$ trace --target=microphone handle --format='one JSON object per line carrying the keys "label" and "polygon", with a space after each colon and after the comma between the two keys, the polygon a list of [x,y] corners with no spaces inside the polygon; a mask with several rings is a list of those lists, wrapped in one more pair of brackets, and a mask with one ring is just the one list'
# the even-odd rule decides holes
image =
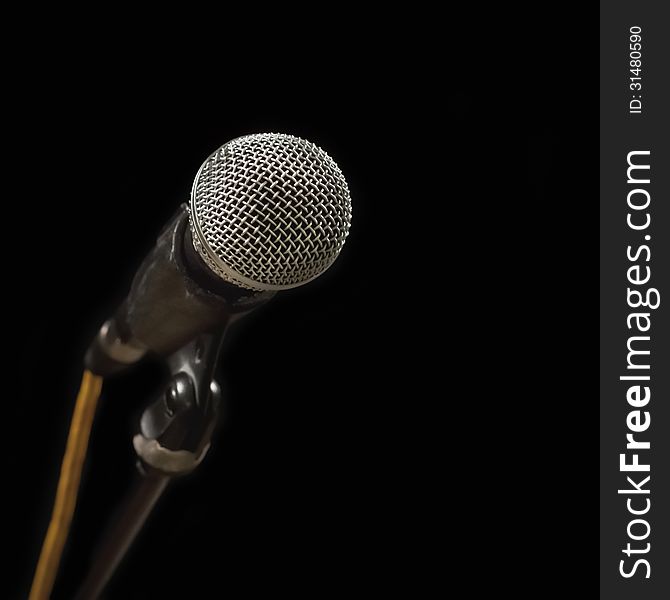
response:
{"label": "microphone handle", "polygon": [[94,373],[105,377],[121,371],[138,360],[148,351],[167,357],[179,349],[199,334],[224,327],[228,322],[266,302],[274,296],[275,292],[259,292],[236,287],[215,276],[198,256],[193,247],[188,220],[187,206],[183,203],[159,235],[155,244],[140,266],[133,280],[129,294],[111,319],[104,325],[87,351],[85,366]]}

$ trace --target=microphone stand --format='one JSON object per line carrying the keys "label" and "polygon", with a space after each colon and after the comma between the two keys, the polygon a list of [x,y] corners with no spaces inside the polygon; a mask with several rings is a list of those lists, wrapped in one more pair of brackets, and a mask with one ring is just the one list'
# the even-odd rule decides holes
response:
{"label": "microphone stand", "polygon": [[171,376],[163,394],[145,409],[140,420],[140,431],[132,440],[138,456],[138,477],[96,550],[91,567],[75,598],[79,600],[96,600],[113,575],[155,505],[173,478],[190,472],[197,467],[209,448],[211,435],[217,422],[221,400],[221,389],[213,377],[226,327],[214,333],[202,334],[173,354],[168,360]]}

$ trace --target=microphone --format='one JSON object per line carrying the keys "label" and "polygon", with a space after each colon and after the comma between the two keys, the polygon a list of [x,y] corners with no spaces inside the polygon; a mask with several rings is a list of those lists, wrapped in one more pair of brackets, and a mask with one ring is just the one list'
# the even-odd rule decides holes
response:
{"label": "microphone", "polygon": [[132,437],[141,476],[114,524],[104,536],[98,554],[76,597],[82,600],[97,598],[171,478],[191,472],[204,458],[220,413],[221,389],[214,376],[223,337],[229,323],[270,300],[277,291],[301,286],[322,274],[336,260],[350,231],[351,202],[347,183],[338,166],[326,152],[311,142],[287,134],[263,133],[239,137],[223,145],[206,159],[195,177],[189,204],[182,204],[159,235],[155,245],[137,271],[128,294],[114,315],[104,323],[86,353],[84,375],[75,407],[51,519],[31,589],[31,600],[49,598],[72,517],[87,444],[103,378],[128,368],[150,351],[164,358],[172,374],[162,392],[142,413],[137,433]]}
{"label": "microphone", "polygon": [[224,144],[204,161],[194,180],[189,205],[182,204],[160,234],[154,247],[138,269],[128,295],[114,315],[104,323],[85,355],[86,369],[104,377],[116,373],[137,362],[149,351],[167,358],[203,333],[225,328],[227,324],[268,301],[277,291],[301,286],[322,274],[337,259],[349,232],[351,221],[351,199],[346,181],[336,162],[323,150],[309,141],[288,134],[262,133],[238,137]]}

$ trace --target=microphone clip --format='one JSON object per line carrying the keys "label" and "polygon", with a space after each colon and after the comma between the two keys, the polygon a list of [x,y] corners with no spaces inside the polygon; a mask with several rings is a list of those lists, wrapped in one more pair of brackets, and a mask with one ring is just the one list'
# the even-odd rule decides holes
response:
{"label": "microphone clip", "polygon": [[214,376],[225,327],[218,332],[202,334],[170,356],[168,360],[171,376],[161,395],[143,411],[140,421],[140,431],[133,437],[133,446],[143,464],[168,476],[177,476],[191,472],[203,459],[209,447],[211,436],[219,417],[221,401],[221,389]]}

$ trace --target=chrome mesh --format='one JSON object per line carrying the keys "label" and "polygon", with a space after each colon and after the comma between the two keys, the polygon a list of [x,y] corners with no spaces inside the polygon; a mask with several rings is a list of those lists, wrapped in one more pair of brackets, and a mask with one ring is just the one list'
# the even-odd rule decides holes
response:
{"label": "chrome mesh", "polygon": [[348,234],[351,220],[351,205],[348,186],[340,169],[327,153],[311,142],[286,134],[263,133],[244,136],[226,143],[205,161],[196,177],[192,190],[190,209],[190,222],[195,248],[211,269],[225,280],[242,287],[260,290],[275,290],[299,286],[315,278],[328,268],[338,256]]}

